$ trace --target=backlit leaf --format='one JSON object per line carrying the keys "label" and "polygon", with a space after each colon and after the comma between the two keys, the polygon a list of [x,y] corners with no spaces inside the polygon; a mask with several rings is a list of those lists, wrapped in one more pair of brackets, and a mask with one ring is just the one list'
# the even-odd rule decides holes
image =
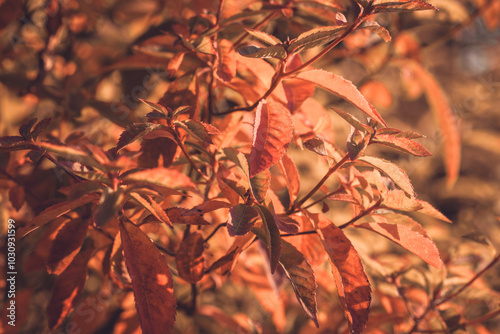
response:
{"label": "backlit leaf", "polygon": [[418,210],[422,208],[422,206],[417,199],[413,197],[409,197],[402,191],[398,189],[393,189],[395,190],[390,190],[382,194],[383,199],[381,204],[385,207],[396,210],[405,211],[409,212]]}
{"label": "backlit leaf", "polygon": [[48,273],[53,274],[60,275],[70,264],[80,250],[87,234],[88,226],[88,220],[84,221],[80,219],[71,219],[60,225],[51,247],[47,263]]}
{"label": "backlit leaf", "polygon": [[99,162],[88,154],[84,152],[74,148],[67,146],[52,144],[44,142],[41,142],[36,144],[40,146],[40,147],[50,152],[54,153],[65,160],[77,162],[83,165],[87,165],[98,169],[103,170],[104,168]]}
{"label": "backlit leaf", "polygon": [[306,83],[305,84],[303,80],[293,79],[282,80],[282,85],[284,90],[287,101],[287,106],[292,114],[299,110],[304,102],[304,101],[313,96],[315,89],[314,83]]}
{"label": "backlit leaf", "polygon": [[381,134],[377,133],[375,137],[373,138],[373,142],[382,144],[396,149],[404,152],[412,154],[416,156],[422,156],[420,157],[430,156],[431,154],[423,145],[408,138],[403,135],[395,134],[397,135],[385,134]]}
{"label": "backlit leaf", "polygon": [[363,133],[365,132],[372,133],[373,133],[373,129],[367,125],[364,124],[360,121],[354,116],[349,113],[343,111],[335,108],[330,108],[334,111],[352,126],[357,130]]}
{"label": "backlit leaf", "polygon": [[401,168],[394,164],[390,162],[383,159],[379,158],[365,156],[358,159],[358,160],[366,163],[376,168],[385,174],[394,181],[396,185],[397,185],[410,196],[413,197],[414,193],[413,187],[406,173]]}
{"label": "backlit leaf", "polygon": [[406,11],[429,10],[437,10],[437,8],[423,0],[375,0],[373,8],[373,13],[384,12],[402,12]]}
{"label": "backlit leaf", "polygon": [[254,224],[255,220],[260,214],[252,207],[248,205],[244,204],[238,204],[229,210],[229,215],[227,223],[227,229],[230,236],[243,235],[247,234],[252,228]]}
{"label": "backlit leaf", "polygon": [[176,313],[176,301],[173,292],[173,279],[168,264],[163,256],[146,234],[135,225],[124,220],[120,224],[121,239],[127,268],[132,280],[132,284],[136,305],[138,315],[143,333],[170,333],[174,325]]}
{"label": "backlit leaf", "polygon": [[202,235],[198,230],[190,233],[185,233],[176,255],[175,260],[177,269],[180,277],[191,283],[197,283],[203,276],[205,268],[204,267],[205,262],[203,254],[204,248],[204,241]]}
{"label": "backlit leaf", "polygon": [[221,134],[216,128],[209,124],[204,123],[199,121],[191,120],[187,120],[180,122],[175,122],[173,123],[180,126],[184,129],[190,134],[195,137],[201,139],[201,140],[210,144],[214,144],[212,140],[211,135],[216,134]]}
{"label": "backlit leaf", "polygon": [[435,244],[430,238],[410,229],[409,227],[403,225],[383,223],[362,223],[360,224],[356,224],[356,227],[364,228],[375,232],[398,244],[418,256],[429,264],[439,269],[443,269],[444,265],[440,257],[439,252]]}
{"label": "backlit leaf", "polygon": [[123,178],[124,181],[141,182],[149,183],[160,186],[173,189],[185,189],[189,190],[196,191],[196,187],[189,177],[176,170],[168,168],[159,167],[157,168],[147,169],[140,171],[128,174]]}
{"label": "backlit leaf", "polygon": [[87,275],[87,265],[92,253],[92,249],[87,249],[87,250],[76,255],[72,261],[63,272],[59,275],[54,283],[54,286],[51,298],[47,307],[47,311],[48,325],[51,330],[58,327],[74,308],[83,291]]}
{"label": "backlit leaf", "polygon": [[284,106],[279,103],[272,100],[262,100],[258,105],[255,118],[252,148],[250,154],[250,178],[264,170],[269,168],[281,159],[285,152],[292,138],[293,132],[293,128],[291,116]]}
{"label": "backlit leaf", "polygon": [[257,58],[273,58],[284,59],[287,57],[287,53],[283,47],[278,45],[266,47],[260,47],[252,45],[248,45],[238,49],[238,53],[244,57]]}
{"label": "backlit leaf", "polygon": [[418,212],[432,217],[449,223],[453,223],[452,222],[438,210],[435,208],[429,203],[425,201],[421,200],[416,200],[418,201],[418,203],[423,207],[416,212]]}
{"label": "backlit leaf", "polygon": [[[158,103],[155,103],[147,100],[139,99],[142,102],[151,108],[159,112],[165,116],[166,117],[171,117],[172,111],[164,106]],[[137,125],[147,125],[149,124],[145,124],[141,123],[142,124],[134,124]]]}
{"label": "backlit leaf", "polygon": [[245,31],[249,33],[249,34],[263,42],[268,43],[266,44],[273,45],[280,44],[281,42],[279,39],[262,31],[257,30],[253,29],[249,29],[245,28]]}
{"label": "backlit leaf", "polygon": [[278,165],[282,174],[285,178],[290,199],[290,202],[293,203],[297,198],[300,188],[300,179],[298,171],[296,166],[293,160],[286,154],[284,154],[279,164]]}
{"label": "backlit leaf", "polygon": [[385,126],[386,124],[380,115],[370,103],[364,98],[356,87],[349,81],[332,73],[320,69],[316,69],[299,73],[296,77],[297,78],[312,82],[325,89],[341,97],[360,109],[377,122]]}
{"label": "backlit leaf", "polygon": [[300,224],[294,219],[290,216],[288,216],[284,214],[279,214],[275,216],[275,220],[276,224],[281,231],[294,234],[300,231]]}
{"label": "backlit leaf", "polygon": [[216,70],[217,75],[221,80],[225,82],[229,82],[233,79],[236,74],[236,56],[234,48],[232,43],[225,39],[221,39],[218,43],[218,53],[217,72]]}
{"label": "backlit leaf", "polygon": [[323,156],[329,156],[329,155],[325,146],[323,140],[322,140],[318,138],[311,138],[313,139],[309,139],[305,142],[304,143],[304,147],[309,150]]}
{"label": "backlit leaf", "polygon": [[294,41],[292,41],[288,47],[288,51],[296,53],[305,50],[312,48],[316,46],[325,44],[331,41],[338,36],[345,30],[345,26],[340,25],[338,26],[324,26],[312,29],[299,35]]}
{"label": "backlit leaf", "polygon": [[198,225],[209,225],[211,224],[200,215],[188,215],[190,214],[185,215],[188,211],[187,209],[183,208],[176,207],[172,207],[165,210],[166,214],[167,214],[171,222],[175,224]]}
{"label": "backlit leaf", "polygon": [[391,37],[389,31],[385,28],[379,25],[376,21],[369,20],[364,22],[363,23],[360,27],[360,28],[367,29],[377,34],[386,42],[387,42],[391,41]]}
{"label": "backlit leaf", "polygon": [[269,170],[265,170],[250,178],[250,188],[255,199],[260,203],[264,202],[266,198],[267,192],[269,190],[271,179],[271,173]]}
{"label": "backlit leaf", "polygon": [[229,208],[233,206],[229,203],[224,201],[216,200],[207,200],[201,204],[197,205],[183,214],[185,216],[196,215],[200,215],[217,210],[223,208]]}
{"label": "backlit leaf", "polygon": [[[325,227],[317,230],[322,242],[331,262],[332,271],[335,279],[340,299],[344,307],[345,314],[350,324],[351,329],[351,333],[361,333],[365,327],[369,317],[371,298],[371,287],[358,254],[351,242],[345,235],[342,230],[332,223]],[[319,215],[311,215],[317,227],[322,220],[327,218]]]}

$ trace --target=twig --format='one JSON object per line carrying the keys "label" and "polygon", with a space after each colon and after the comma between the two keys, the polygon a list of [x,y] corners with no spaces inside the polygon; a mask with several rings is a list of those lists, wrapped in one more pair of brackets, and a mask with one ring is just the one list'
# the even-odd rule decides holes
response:
{"label": "twig", "polygon": [[173,135],[176,142],[179,146],[187,159],[195,171],[207,181],[211,180],[210,179],[210,178],[203,173],[195,164],[191,157],[187,151],[178,134],[177,131],[173,131]]}
{"label": "twig", "polygon": [[221,227],[227,226],[227,224],[226,223],[223,223],[219,224],[205,240],[205,242],[208,242],[215,234]]}

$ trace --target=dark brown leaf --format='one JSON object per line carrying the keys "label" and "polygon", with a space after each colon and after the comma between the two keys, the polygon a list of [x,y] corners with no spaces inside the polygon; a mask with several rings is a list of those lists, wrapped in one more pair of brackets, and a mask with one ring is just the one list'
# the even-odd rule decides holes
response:
{"label": "dark brown leaf", "polygon": [[175,260],[179,276],[190,283],[196,283],[203,277],[205,270],[205,262],[203,254],[204,248],[204,241],[200,231],[195,231],[191,233],[185,233],[182,241],[177,252]]}

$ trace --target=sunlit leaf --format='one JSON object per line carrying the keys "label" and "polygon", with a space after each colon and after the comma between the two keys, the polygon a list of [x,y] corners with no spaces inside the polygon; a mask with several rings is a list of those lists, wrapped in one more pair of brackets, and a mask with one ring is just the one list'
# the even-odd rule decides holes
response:
{"label": "sunlit leaf", "polygon": [[423,0],[374,0],[373,13],[384,12],[402,12],[406,11],[429,10],[437,10],[437,8]]}
{"label": "sunlit leaf", "polygon": [[386,124],[374,107],[363,97],[356,87],[349,81],[332,73],[320,69],[316,69],[299,73],[296,77],[297,78],[312,82],[325,89],[343,98],[366,113],[369,116],[379,123],[385,126]]}
{"label": "sunlit leaf", "polygon": [[255,118],[253,139],[252,148],[250,154],[250,177],[254,176],[262,171],[267,169],[279,161],[284,154],[292,138],[293,132],[293,127],[290,113],[279,103],[272,100],[264,100],[258,104]]}
{"label": "sunlit leaf", "polygon": [[430,156],[431,154],[423,145],[408,138],[403,134],[379,134],[378,131],[372,141],[375,143],[379,143],[401,151],[407,153],[417,156],[425,157],[426,156]]}
{"label": "sunlit leaf", "polygon": [[104,170],[104,168],[96,159],[92,157],[88,154],[80,150],[67,146],[60,145],[44,142],[40,142],[36,144],[46,150],[55,154],[65,160],[71,161],[96,168],[100,170]]}
{"label": "sunlit leaf", "polygon": [[146,234],[135,225],[124,220],[120,224],[120,231],[126,265],[131,276],[137,311],[143,333],[170,333],[174,325],[176,314],[176,301],[173,292],[173,279],[168,264],[163,256]]}
{"label": "sunlit leaf", "polygon": [[253,58],[272,58],[285,59],[287,55],[286,51],[283,47],[278,45],[266,47],[260,47],[252,45],[248,45],[238,49],[238,53],[243,56]]}
{"label": "sunlit leaf", "polygon": [[364,22],[361,24],[360,28],[367,29],[377,34],[386,42],[387,42],[391,41],[391,37],[389,31],[385,28],[379,25],[376,21],[369,20]]}
{"label": "sunlit leaf", "polygon": [[195,215],[200,215],[217,210],[223,208],[229,208],[233,206],[229,203],[224,201],[216,200],[208,200],[200,204],[195,206],[191,209],[187,211],[182,215],[186,216]]}
{"label": "sunlit leaf", "polygon": [[300,178],[297,167],[292,159],[286,154],[284,154],[279,164],[278,165],[282,174],[285,178],[290,199],[290,202],[293,203],[297,199],[300,188]]}
{"label": "sunlit leaf", "polygon": [[292,51],[295,53],[312,48],[316,46],[325,44],[331,41],[338,36],[344,31],[345,27],[341,25],[339,26],[324,26],[312,29],[299,35],[296,39],[292,41],[288,47],[288,51]]}
{"label": "sunlit leaf", "polygon": [[172,223],[169,218],[165,212],[161,207],[152,197],[148,196],[143,196],[134,192],[130,192],[129,196],[134,199],[153,215],[157,219],[161,222],[172,228],[173,228]]}
{"label": "sunlit leaf", "polygon": [[260,203],[264,202],[265,199],[270,186],[271,178],[271,173],[269,170],[265,170],[250,178],[250,188],[255,199]]}
{"label": "sunlit leaf", "polygon": [[282,85],[284,90],[287,101],[287,106],[291,113],[294,113],[301,108],[305,100],[312,97],[315,90],[315,85],[311,82],[305,84],[303,80],[293,79],[282,80]]}
{"label": "sunlit leaf", "polygon": [[183,174],[176,170],[168,168],[159,167],[157,168],[147,169],[128,174],[123,178],[124,181],[141,182],[149,183],[160,186],[173,189],[184,189],[196,191],[196,187],[189,177]]}
{"label": "sunlit leaf", "polygon": [[413,197],[414,193],[413,187],[406,173],[401,168],[394,164],[390,162],[383,159],[379,158],[365,156],[358,159],[358,160],[366,163],[376,168],[385,174],[394,181],[396,185],[397,185],[410,196]]}
{"label": "sunlit leaf", "polygon": [[268,43],[266,44],[273,45],[280,44],[281,42],[279,39],[262,31],[253,29],[249,29],[245,28],[245,31],[249,33],[252,36],[258,39],[263,42]]}

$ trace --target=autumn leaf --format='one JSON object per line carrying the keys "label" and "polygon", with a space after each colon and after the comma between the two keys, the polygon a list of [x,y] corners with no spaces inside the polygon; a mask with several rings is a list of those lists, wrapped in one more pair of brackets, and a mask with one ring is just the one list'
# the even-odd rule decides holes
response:
{"label": "autumn leaf", "polygon": [[407,153],[417,156],[424,157],[432,155],[424,146],[417,142],[411,139],[400,133],[396,134],[382,134],[377,132],[375,136],[372,140],[372,142],[381,144],[398,150]]}
{"label": "autumn leaf", "polygon": [[239,204],[229,209],[229,215],[227,223],[227,228],[229,235],[233,236],[240,235],[244,235],[249,232],[252,228],[254,223],[254,219],[258,217],[258,212],[252,207],[248,205],[244,204]]}
{"label": "autumn leaf", "polygon": [[93,249],[88,249],[75,256],[71,262],[61,274],[57,278],[55,282],[51,298],[47,307],[48,326],[51,329],[58,327],[69,314],[72,311],[83,291],[87,276],[87,264],[91,256]]}
{"label": "autumn leaf", "polygon": [[105,168],[94,158],[88,154],[80,150],[67,146],[60,145],[44,142],[40,142],[36,144],[44,149],[57,155],[65,160],[71,161],[96,168],[99,170],[105,170]]}
{"label": "autumn leaf", "polygon": [[174,169],[159,167],[157,168],[147,169],[140,171],[129,173],[121,179],[126,182],[131,182],[135,183],[140,182],[148,183],[172,189],[184,189],[188,190],[197,191],[196,187],[189,177],[185,175]]}
{"label": "autumn leaf", "polygon": [[86,237],[89,223],[89,221],[84,221],[78,218],[69,220],[60,225],[51,247],[47,263],[48,273],[53,274],[60,275],[70,264],[80,250]]}
{"label": "autumn leaf", "polygon": [[304,147],[309,150],[313,152],[322,156],[329,156],[329,155],[322,139],[317,138],[311,138],[313,139],[309,139],[305,142],[304,143]]}
{"label": "autumn leaf", "polygon": [[277,45],[266,47],[260,47],[253,45],[248,45],[238,49],[238,53],[244,57],[257,58],[272,58],[285,59],[287,55],[286,50],[281,46]]}
{"label": "autumn leaf", "polygon": [[331,41],[338,36],[345,30],[345,26],[340,25],[338,26],[324,26],[312,29],[299,35],[296,39],[291,42],[287,49],[290,52],[296,53],[312,48],[316,46],[325,44]]}
{"label": "autumn leaf", "polygon": [[391,37],[389,31],[385,28],[379,25],[376,21],[368,20],[361,24],[360,28],[366,29],[371,31],[377,34],[386,42],[387,42],[391,41]]}
{"label": "autumn leaf", "polygon": [[195,206],[189,210],[182,214],[185,216],[197,215],[201,215],[210,212],[223,208],[229,208],[233,206],[229,203],[224,201],[217,200],[213,199],[215,200],[208,200],[200,204]]}
{"label": "autumn leaf", "polygon": [[375,0],[373,4],[373,13],[384,12],[402,12],[406,11],[429,10],[437,10],[437,8],[423,0]]}
{"label": "autumn leaf", "polygon": [[441,131],[443,137],[444,159],[447,176],[447,182],[448,186],[452,186],[458,178],[460,170],[461,158],[461,142],[459,130],[456,117],[454,115],[447,98],[437,80],[418,63],[412,61],[411,65],[416,74],[419,78],[425,90],[427,98]]}
{"label": "autumn leaf", "polygon": [[272,100],[263,100],[258,105],[255,118],[253,139],[252,148],[250,154],[250,178],[264,170],[269,168],[280,160],[284,154],[292,138],[293,132],[293,127],[290,113],[286,110],[284,106],[279,103]]}
{"label": "autumn leaf", "polygon": [[279,39],[262,31],[258,30],[245,28],[245,31],[251,35],[252,36],[263,42],[268,43],[266,44],[273,45],[280,44],[281,42]]}
{"label": "autumn leaf", "polygon": [[275,215],[266,207],[262,205],[259,205],[254,208],[258,211],[263,222],[265,234],[266,239],[265,242],[268,246],[269,250],[269,255],[271,267],[271,272],[273,275],[278,265],[281,254],[281,239],[279,230],[275,221]]}
{"label": "autumn leaf", "polygon": [[120,226],[121,240],[122,242],[126,265],[132,279],[132,285],[136,302],[136,306],[141,326],[143,332],[152,334],[157,333],[170,333],[174,325],[176,313],[176,301],[173,292],[173,279],[168,264],[163,256],[146,234],[135,225],[126,221],[121,221]]}
{"label": "autumn leaf", "polygon": [[287,186],[288,193],[290,198],[290,202],[293,203],[297,199],[300,188],[300,177],[296,166],[293,160],[286,154],[284,154],[279,164],[278,165],[280,169],[281,173],[285,178]]}
{"label": "autumn leaf", "polygon": [[265,170],[250,178],[250,188],[255,199],[260,203],[264,202],[265,199],[270,186],[271,178],[271,173],[269,170]]}
{"label": "autumn leaf", "polygon": [[401,168],[394,164],[390,162],[383,159],[379,158],[365,156],[360,158],[357,160],[366,163],[376,168],[385,174],[394,181],[396,185],[397,185],[410,196],[413,197],[414,193],[413,187],[407,175]]}
{"label": "autumn leaf", "polygon": [[60,216],[79,207],[92,202],[96,202],[100,199],[100,195],[96,193],[92,193],[83,196],[74,200],[62,202],[49,207],[43,211],[38,215],[29,223],[27,227],[22,227],[23,234],[20,230],[20,235],[25,235],[31,232],[39,227]]}
{"label": "autumn leaf", "polygon": [[129,192],[129,196],[135,200],[153,215],[157,219],[161,222],[172,228],[173,228],[172,223],[169,218],[165,212],[161,207],[152,197],[147,195],[143,196],[139,194],[134,192]]}
{"label": "autumn leaf", "polygon": [[386,126],[385,122],[380,115],[375,109],[361,94],[356,87],[349,81],[332,73],[319,69],[305,71],[296,75],[296,78],[312,82],[321,87],[341,97],[360,109],[373,119],[379,123]]}
{"label": "autumn leaf", "polygon": [[163,126],[159,124],[145,123],[138,123],[140,124],[135,124],[128,128],[121,134],[117,145],[115,149],[117,152],[129,145],[135,141],[145,136],[151,132],[162,127]]}
{"label": "autumn leaf", "polygon": [[377,233],[394,242],[418,256],[424,261],[438,269],[442,269],[444,265],[440,257],[439,252],[435,244],[428,236],[413,230],[409,227],[398,224],[372,222],[368,223],[359,223],[354,226],[367,229]]}
{"label": "autumn leaf", "polygon": [[[317,316],[316,290],[317,286],[313,269],[303,254],[299,251],[291,244],[284,240],[281,240],[281,250],[282,250],[279,262],[291,284],[298,301],[308,316],[315,324],[319,328]],[[251,231],[258,236],[260,240],[266,243],[268,239],[263,229],[255,228]]]}
{"label": "autumn leaf", "polygon": [[287,79],[282,81],[283,90],[284,90],[287,102],[287,106],[292,114],[301,108],[305,100],[312,97],[314,93],[315,89],[314,83],[304,83],[304,81],[292,78],[293,79]]}
{"label": "autumn leaf", "polygon": [[205,263],[203,252],[204,250],[204,241],[203,237],[199,231],[195,231],[190,233],[185,233],[176,255],[175,260],[177,269],[180,277],[191,283],[196,283],[203,277],[205,269],[204,267]]}
{"label": "autumn leaf", "polygon": [[216,72],[218,77],[225,82],[229,82],[233,79],[236,74],[236,56],[235,51],[233,45],[230,41],[225,39],[218,40],[218,51],[217,68]]}
{"label": "autumn leaf", "polygon": [[[358,254],[351,242],[345,235],[342,230],[332,223],[325,227],[317,230],[319,236],[330,259],[333,275],[335,279],[339,296],[344,307],[344,311],[351,327],[351,333],[361,333],[366,325],[369,316],[371,299],[371,287]],[[320,220],[327,220],[327,218],[321,215],[308,215],[314,221],[316,226],[320,225]]]}

